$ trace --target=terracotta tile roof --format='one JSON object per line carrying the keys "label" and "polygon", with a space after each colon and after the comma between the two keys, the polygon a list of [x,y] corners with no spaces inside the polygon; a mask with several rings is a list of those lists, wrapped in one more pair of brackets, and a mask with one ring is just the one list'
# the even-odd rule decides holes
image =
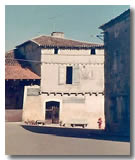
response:
{"label": "terracotta tile roof", "polygon": [[8,79],[14,79],[12,80],[19,79],[40,79],[40,77],[29,69],[28,67],[22,67],[21,63],[17,60],[15,59],[15,55],[13,50],[9,51],[5,56],[5,77],[6,81]]}
{"label": "terracotta tile roof", "polygon": [[35,43],[40,46],[45,47],[51,47],[66,48],[96,48],[94,47],[100,48],[102,47],[103,49],[103,45],[101,44],[97,44],[86,42],[84,42],[73,40],[62,38],[58,38],[51,36],[45,36],[44,35],[37,37],[32,39],[32,40],[27,41],[22,44],[17,46],[17,47],[22,46],[22,45],[31,41]]}
{"label": "terracotta tile roof", "polygon": [[7,52],[5,56],[5,65],[20,65],[19,60],[18,62],[15,58],[14,50],[11,50]]}
{"label": "terracotta tile roof", "polygon": [[22,67],[18,65],[16,66],[5,66],[5,79],[39,79],[41,78],[29,69],[27,68],[22,68]]}
{"label": "terracotta tile roof", "polygon": [[127,10],[118,16],[112,19],[108,22],[100,26],[99,28],[105,30],[105,29],[110,27],[115,24],[125,19],[130,16],[130,9]]}

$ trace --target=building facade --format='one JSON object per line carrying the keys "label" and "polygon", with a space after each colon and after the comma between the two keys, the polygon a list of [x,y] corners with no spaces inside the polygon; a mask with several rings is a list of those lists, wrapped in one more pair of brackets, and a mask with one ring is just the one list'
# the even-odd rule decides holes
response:
{"label": "building facade", "polygon": [[105,56],[105,108],[106,126],[106,130],[110,132],[115,133],[122,135],[129,135],[130,129],[130,10],[127,10],[127,11],[123,13],[119,16],[113,19],[107,23],[101,26],[100,28],[104,30],[104,36]]}
{"label": "building facade", "polygon": [[41,78],[40,85],[33,85],[24,87],[23,109],[23,121],[34,120],[44,120],[48,123],[60,123],[68,125],[73,122],[78,123],[87,123],[89,128],[98,128],[97,120],[101,117],[103,122],[102,127],[103,129],[105,124],[104,119],[104,46],[102,45],[89,43],[66,39],[64,37],[64,33],[60,32],[53,32],[51,36],[40,36],[31,40],[25,42],[21,44],[16,47],[16,52],[19,56],[27,61],[28,60],[30,70]]}

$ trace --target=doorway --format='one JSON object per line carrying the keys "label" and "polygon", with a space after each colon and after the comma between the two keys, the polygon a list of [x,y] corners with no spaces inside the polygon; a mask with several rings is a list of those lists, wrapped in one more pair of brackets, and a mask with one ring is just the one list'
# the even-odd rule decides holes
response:
{"label": "doorway", "polygon": [[59,112],[60,102],[54,101],[49,101],[47,102],[46,103],[46,108],[45,117],[46,123],[51,123],[58,124],[59,122]]}

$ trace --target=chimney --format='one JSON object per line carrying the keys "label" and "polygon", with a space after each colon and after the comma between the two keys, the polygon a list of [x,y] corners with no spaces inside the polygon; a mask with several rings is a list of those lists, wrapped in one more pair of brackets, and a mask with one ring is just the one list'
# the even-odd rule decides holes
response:
{"label": "chimney", "polygon": [[52,31],[51,36],[58,38],[64,38],[64,32],[53,32]]}

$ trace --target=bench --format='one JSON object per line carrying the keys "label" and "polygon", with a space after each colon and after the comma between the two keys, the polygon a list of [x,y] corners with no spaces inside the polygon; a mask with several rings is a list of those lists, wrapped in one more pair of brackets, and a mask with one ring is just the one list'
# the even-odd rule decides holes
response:
{"label": "bench", "polygon": [[71,123],[72,128],[73,127],[77,126],[81,126],[83,128],[87,127],[88,124],[86,123]]}
{"label": "bench", "polygon": [[68,123],[71,127],[80,126],[83,128],[87,127],[88,123],[87,120],[83,119],[72,119],[68,122],[64,123],[62,122],[61,126],[66,126]]}
{"label": "bench", "polygon": [[37,120],[36,123],[38,125],[45,125],[45,121],[41,120]]}

